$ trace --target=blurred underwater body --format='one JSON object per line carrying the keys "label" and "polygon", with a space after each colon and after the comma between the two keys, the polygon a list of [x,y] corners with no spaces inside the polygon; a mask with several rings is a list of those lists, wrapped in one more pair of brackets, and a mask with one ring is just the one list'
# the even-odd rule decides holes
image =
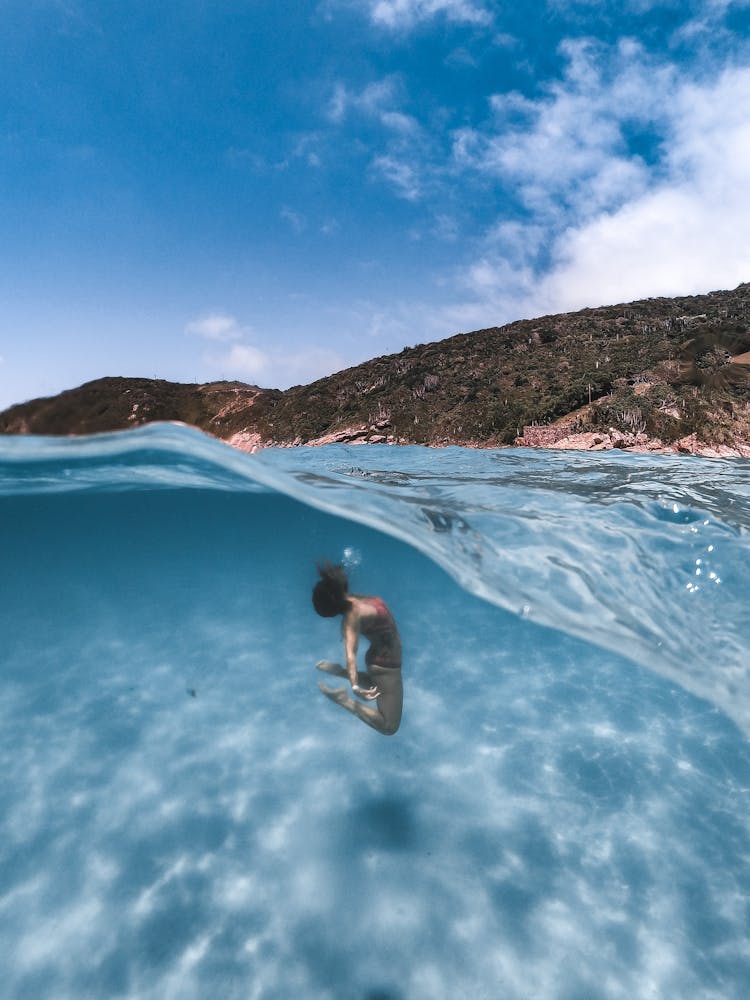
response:
{"label": "blurred underwater body", "polygon": [[[3,610],[0,820],[0,937],[8,997],[343,998],[414,1000],[471,995],[490,998],[746,997],[750,988],[750,660],[749,462],[673,456],[337,446],[242,454],[183,426],[156,425],[125,433],[70,440],[25,437],[0,439],[0,606]],[[387,740],[328,703],[317,690],[316,660],[342,660],[338,624],[316,617],[309,598],[319,558],[345,561],[354,591],[384,596],[397,618],[404,645],[405,716],[398,735]]]}

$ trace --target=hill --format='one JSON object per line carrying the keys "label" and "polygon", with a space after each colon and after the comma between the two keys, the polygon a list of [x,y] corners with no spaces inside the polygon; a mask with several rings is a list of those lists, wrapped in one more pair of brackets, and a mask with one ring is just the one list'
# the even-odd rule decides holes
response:
{"label": "hill", "polygon": [[238,409],[244,413],[263,390],[240,382],[217,382],[202,384],[181,384],[159,379],[104,377],[52,397],[37,399],[11,407],[0,414],[0,433],[53,435],[68,434],[91,434],[123,429],[157,421],[183,421],[221,438],[224,418]]}
{"label": "hill", "polygon": [[182,420],[240,447],[318,443],[335,440],[443,445],[496,446],[514,443],[529,425],[553,426],[550,441],[570,433],[619,433],[622,447],[648,439],[669,446],[689,436],[708,445],[736,446],[750,441],[750,283],[731,290],[678,298],[655,298],[520,321],[411,347],[286,391],[262,389],[234,381],[187,385],[147,379],[103,378],[53,397],[20,404],[0,414],[0,433],[80,434],[124,428],[156,420]]}

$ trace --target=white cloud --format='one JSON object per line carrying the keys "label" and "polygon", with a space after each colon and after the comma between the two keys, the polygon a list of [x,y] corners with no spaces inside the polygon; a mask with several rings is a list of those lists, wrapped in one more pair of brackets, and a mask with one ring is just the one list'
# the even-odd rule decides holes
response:
{"label": "white cloud", "polygon": [[677,95],[672,126],[667,180],[612,213],[605,213],[583,226],[568,229],[559,240],[556,265],[545,281],[548,296],[557,303],[578,303],[585,292],[595,288],[597,300],[603,302],[648,295],[730,287],[750,278],[750,117],[750,69],[728,72],[714,86],[687,85]]}
{"label": "white cloud", "polygon": [[420,130],[420,125],[413,117],[400,112],[392,111],[388,111],[383,113],[380,117],[381,123],[387,128],[404,135],[413,134]]}
{"label": "white cloud", "polygon": [[[622,38],[614,45],[580,37],[561,44],[566,67],[559,78],[536,84],[537,90],[488,95],[485,121],[474,119],[449,135],[422,125],[408,115],[407,79],[394,74],[357,91],[339,83],[327,111],[336,124],[356,115],[385,129],[371,153],[369,176],[385,181],[399,197],[431,208],[435,216],[461,215],[461,234],[473,223],[483,227],[458,274],[435,276],[445,290],[452,281],[457,302],[448,307],[410,303],[411,316],[419,315],[421,336],[475,328],[525,316],[656,294],[678,294],[731,286],[750,278],[750,151],[750,68],[742,67],[739,43],[722,53],[725,71],[717,70],[718,46],[707,59],[695,49],[691,63],[673,61],[669,47],[656,55],[635,39]],[[373,20],[394,29],[439,15],[482,14],[490,5],[386,0],[367,4]],[[717,17],[732,4],[709,1],[694,5],[687,17],[708,14]],[[383,311],[382,328],[398,328],[400,304]],[[484,206],[501,205],[494,216]]]}
{"label": "white cloud", "polygon": [[287,206],[283,206],[279,214],[281,218],[288,223],[292,230],[298,235],[305,231],[307,227],[307,219],[303,214],[293,210]]}
{"label": "white cloud", "polygon": [[[750,277],[750,68],[732,68],[711,79],[681,79],[674,64],[655,65],[635,43],[623,43],[615,54],[579,44],[569,48],[570,72],[539,101],[531,102],[516,95],[500,95],[492,101],[496,116],[491,129],[463,131],[454,138],[454,161],[462,170],[473,170],[515,192],[527,214],[517,222],[496,222],[487,231],[484,247],[461,277],[469,298],[446,311],[452,322],[465,329],[527,316],[662,294],[682,294],[734,286]],[[651,163],[628,151],[625,131],[634,125],[650,131],[656,152]],[[547,251],[543,263],[534,261],[539,249]]]}
{"label": "white cloud", "polygon": [[225,354],[217,356],[211,359],[214,366],[233,374],[241,374],[254,380],[263,377],[269,366],[269,359],[267,354],[255,347],[247,344],[235,344]]}
{"label": "white cloud", "polygon": [[534,102],[516,92],[494,95],[489,99],[493,118],[486,126],[464,128],[454,133],[453,156],[458,169],[476,171],[511,189],[527,211],[557,219],[569,216],[572,211],[584,217],[623,203],[645,190],[649,182],[649,170],[640,156],[629,151],[625,134],[628,127],[654,128],[663,117],[674,85],[672,67],[653,67],[637,43],[623,41],[613,55],[593,43],[580,41],[562,46],[569,62],[564,78],[549,85],[547,94]]}
{"label": "white cloud", "polygon": [[271,358],[279,381],[288,384],[304,384],[347,367],[347,362],[337,352],[324,348],[310,348],[285,353]]}
{"label": "white cloud", "polygon": [[205,359],[213,368],[225,375],[232,375],[267,387],[284,388],[296,384],[305,384],[347,367],[347,363],[337,352],[324,348],[302,348],[298,350],[263,350],[247,344],[233,345],[228,352]]}
{"label": "white cloud", "polygon": [[420,197],[421,191],[419,180],[414,166],[403,160],[391,155],[376,156],[371,166],[375,172],[381,174],[392,186],[398,195],[409,201],[415,201]]}
{"label": "white cloud", "polygon": [[373,82],[360,91],[351,90],[341,83],[336,85],[328,110],[328,116],[335,124],[340,124],[353,113],[369,121],[378,122],[386,131],[385,139],[380,147],[382,151],[373,155],[370,166],[372,173],[381,177],[389,183],[399,197],[413,202],[422,196],[421,167],[428,139],[417,119],[401,111],[398,106],[403,102],[402,84],[399,78],[391,76],[382,80]]}
{"label": "white cloud", "polygon": [[397,132],[412,132],[418,130],[419,126],[415,119],[399,110],[399,106],[403,101],[402,85],[399,78],[393,75],[380,80],[372,82],[360,90],[351,89],[341,82],[336,84],[328,106],[328,117],[332,122],[341,123],[351,114],[378,121],[387,129]]}
{"label": "white cloud", "polygon": [[[287,348],[279,346],[283,338],[267,347],[254,329],[226,311],[218,309],[201,315],[186,324],[185,332],[210,342],[201,358],[201,363],[222,377],[235,377],[267,387],[285,388],[293,384],[305,383],[347,367],[348,362],[338,353],[327,348],[307,345]],[[334,233],[338,225],[335,219],[329,219],[323,227],[327,233]]]}
{"label": "white cloud", "polygon": [[[202,363],[223,377],[237,377],[266,387],[283,388],[293,384],[305,383],[343,369],[348,364],[340,354],[327,348],[305,347],[294,350],[268,349],[257,343],[257,336],[250,326],[243,325],[233,316],[220,310],[200,316],[186,325],[185,332],[204,338],[215,345],[202,356]],[[338,225],[335,220],[328,220],[326,232],[334,233]]]}
{"label": "white cloud", "polygon": [[474,0],[367,0],[371,20],[375,23],[391,29],[409,28],[421,21],[428,20],[438,15],[442,15],[452,22],[486,26],[492,22],[492,16],[485,3]]}
{"label": "white cloud", "polygon": [[300,135],[294,147],[292,155],[297,158],[303,159],[310,167],[317,168],[322,165],[322,160],[319,148],[321,140],[320,134],[316,132],[308,132]]}
{"label": "white cloud", "polygon": [[247,333],[246,329],[240,326],[235,317],[221,312],[211,312],[188,322],[185,327],[185,332],[192,335],[196,335],[209,340],[218,341],[229,341],[241,339]]}

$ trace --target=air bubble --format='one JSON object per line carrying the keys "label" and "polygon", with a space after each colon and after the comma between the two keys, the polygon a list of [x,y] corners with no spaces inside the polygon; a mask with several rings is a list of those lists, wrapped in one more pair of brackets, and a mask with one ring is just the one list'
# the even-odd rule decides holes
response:
{"label": "air bubble", "polygon": [[348,568],[353,568],[358,567],[361,563],[361,554],[358,549],[351,547],[346,547],[343,551],[343,564]]}

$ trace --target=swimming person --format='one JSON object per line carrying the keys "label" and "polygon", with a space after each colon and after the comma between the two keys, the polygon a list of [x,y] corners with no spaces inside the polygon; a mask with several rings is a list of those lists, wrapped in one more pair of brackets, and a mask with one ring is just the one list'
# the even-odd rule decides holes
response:
{"label": "swimming person", "polygon": [[[349,594],[347,576],[343,567],[326,563],[318,565],[320,579],[313,589],[312,600],[316,612],[323,617],[343,616],[342,629],[347,669],[328,661],[316,663],[317,669],[336,676],[349,678],[353,693],[368,701],[377,701],[377,709],[349,696],[345,688],[332,688],[320,681],[320,690],[330,699],[384,735],[394,735],[399,728],[402,712],[401,641],[395,621],[386,604],[379,597]],[[360,634],[371,642],[365,657],[366,672],[357,672],[356,656]]]}

